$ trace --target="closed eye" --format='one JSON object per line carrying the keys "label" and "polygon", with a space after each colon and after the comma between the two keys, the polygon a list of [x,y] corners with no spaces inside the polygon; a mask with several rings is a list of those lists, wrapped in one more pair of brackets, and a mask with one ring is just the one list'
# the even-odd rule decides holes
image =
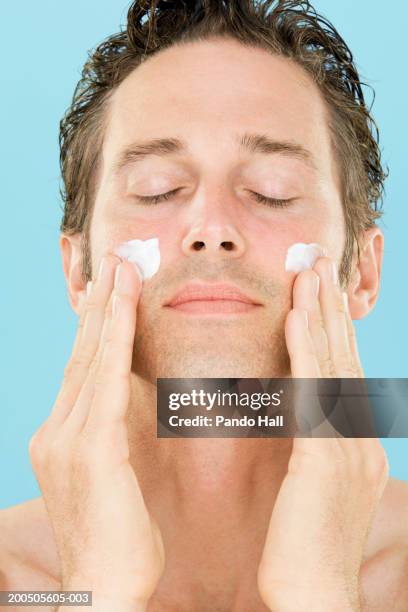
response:
{"label": "closed eye", "polygon": [[[288,199],[279,199],[268,197],[253,191],[249,191],[254,197],[256,201],[267,206],[274,207],[280,207],[282,208],[288,206],[289,204],[294,198]],[[136,196],[139,202],[145,204],[156,204],[168,200],[179,191],[183,188],[177,188],[165,193],[152,196],[144,196],[140,195]]]}
{"label": "closed eye", "polygon": [[178,192],[181,188],[177,188],[173,190],[165,193],[152,196],[144,196],[140,195],[136,196],[139,202],[147,204],[156,204],[162,201],[168,200],[171,196]]}
{"label": "closed eye", "polygon": [[256,192],[250,191],[250,193],[254,196],[257,201],[265,205],[273,207],[280,207],[282,208],[288,206],[289,204],[294,198],[288,199],[278,199],[265,196]]}

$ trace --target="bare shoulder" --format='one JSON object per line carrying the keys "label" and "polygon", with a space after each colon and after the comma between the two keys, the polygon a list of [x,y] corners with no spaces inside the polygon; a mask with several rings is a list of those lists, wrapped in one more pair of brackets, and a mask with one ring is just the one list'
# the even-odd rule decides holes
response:
{"label": "bare shoulder", "polygon": [[42,497],[0,510],[0,531],[2,535],[0,553],[0,590],[46,590],[59,588],[59,562],[52,530],[47,517]]}
{"label": "bare shoulder", "polygon": [[373,522],[368,539],[361,574],[361,584],[363,601],[366,605],[362,609],[371,612],[387,610],[393,610],[393,612],[406,612],[408,608],[408,483],[391,477],[388,482]]}

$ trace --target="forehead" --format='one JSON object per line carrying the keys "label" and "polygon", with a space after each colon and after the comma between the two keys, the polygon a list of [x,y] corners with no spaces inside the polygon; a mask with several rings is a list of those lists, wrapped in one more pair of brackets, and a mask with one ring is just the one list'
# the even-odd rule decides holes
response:
{"label": "forehead", "polygon": [[112,163],[119,150],[136,139],[171,137],[179,137],[189,142],[193,150],[204,144],[219,151],[236,143],[232,136],[244,132],[265,133],[275,139],[292,140],[312,150],[318,165],[323,166],[328,163],[330,143],[328,128],[328,114],[320,92],[306,72],[291,60],[271,54],[266,50],[245,46],[231,39],[214,39],[173,46],[160,52],[137,67],[121,84],[111,97],[104,143],[104,160]]}

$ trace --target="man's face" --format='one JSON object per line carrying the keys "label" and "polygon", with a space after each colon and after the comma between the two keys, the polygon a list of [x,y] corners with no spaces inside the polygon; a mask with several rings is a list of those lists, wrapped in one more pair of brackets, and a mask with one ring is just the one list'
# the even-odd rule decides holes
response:
{"label": "man's face", "polygon": [[[111,98],[102,153],[102,163],[90,233],[93,270],[104,252],[130,239],[160,238],[161,266],[157,274],[145,282],[139,304],[133,370],[153,380],[157,377],[256,377],[291,376],[284,337],[284,321],[291,307],[292,287],[296,274],[285,270],[286,249],[295,242],[318,242],[339,265],[343,250],[345,231],[336,166],[330,148],[327,112],[316,86],[298,65],[259,49],[247,48],[232,40],[214,40],[170,48],[149,59],[128,76]],[[215,315],[193,314],[163,306],[187,281],[233,283],[261,304],[242,313]],[[309,162],[304,156],[244,146],[243,135],[261,135],[273,141],[292,143],[309,152]],[[162,138],[181,140],[184,150],[141,156],[124,153],[139,144]],[[283,208],[268,206],[253,194],[292,201]],[[177,191],[158,204],[144,204],[137,198]]]}

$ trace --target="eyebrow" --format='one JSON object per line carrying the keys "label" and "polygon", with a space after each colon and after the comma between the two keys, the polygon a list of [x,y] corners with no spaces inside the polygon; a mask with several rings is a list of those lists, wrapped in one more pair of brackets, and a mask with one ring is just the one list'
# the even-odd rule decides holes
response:
{"label": "eyebrow", "polygon": [[[189,152],[187,143],[177,138],[155,138],[148,140],[139,142],[135,142],[125,148],[119,155],[113,167],[114,174],[120,174],[126,167],[153,155],[165,157],[165,156],[185,154]],[[268,155],[275,154],[279,154],[297,159],[304,163],[313,170],[317,170],[312,153],[300,144],[292,141],[286,141],[276,140],[262,134],[246,133],[237,137],[237,142],[241,150]]]}

